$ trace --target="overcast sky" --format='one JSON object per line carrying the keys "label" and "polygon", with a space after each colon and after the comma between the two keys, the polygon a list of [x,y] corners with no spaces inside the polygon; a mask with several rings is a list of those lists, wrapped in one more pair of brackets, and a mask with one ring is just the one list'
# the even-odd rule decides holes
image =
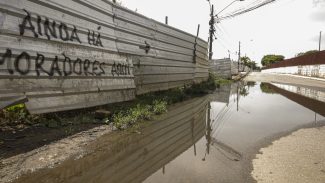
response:
{"label": "overcast sky", "polygon": [[[319,32],[323,31],[322,49],[325,49],[325,0],[277,0],[275,2],[256,10],[234,18],[225,20],[218,24],[217,33],[218,40],[214,41],[214,58],[221,58],[228,57],[228,50],[230,50],[232,59],[237,59],[236,53],[238,50],[238,42],[242,41],[242,55],[246,55],[259,63],[264,54],[281,54],[288,58],[294,57],[297,53],[314,49],[318,49],[318,44]],[[142,14],[159,21],[164,22],[165,16],[169,16],[169,25],[176,27],[192,34],[196,34],[197,24],[201,25],[200,37],[207,41],[208,37],[209,6],[207,0],[122,0],[123,5]],[[246,0],[243,2],[237,2],[219,15],[221,16],[236,10],[239,8],[246,7],[253,2],[262,0]],[[217,13],[234,0],[211,0],[215,7]]]}

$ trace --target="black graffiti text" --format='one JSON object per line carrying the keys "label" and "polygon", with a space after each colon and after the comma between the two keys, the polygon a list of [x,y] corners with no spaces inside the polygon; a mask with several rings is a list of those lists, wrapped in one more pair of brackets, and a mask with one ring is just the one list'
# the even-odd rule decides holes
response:
{"label": "black graffiti text", "polygon": [[119,76],[121,75],[124,76],[132,74],[130,72],[130,65],[126,64],[117,63],[119,64],[114,63],[112,67],[111,72],[114,77],[116,75]]}
{"label": "black graffiti text", "polygon": [[101,34],[99,33],[96,34],[95,31],[92,31],[88,30],[88,43],[91,45],[104,47],[103,46],[101,39]]}
{"label": "black graffiti text", "polygon": [[[46,36],[48,40],[55,39],[60,39],[63,41],[79,42],[81,45],[82,43],[78,33],[79,32],[75,25],[74,25],[70,27],[64,23],[49,20],[47,17],[35,16],[37,17],[32,17],[30,13],[26,10],[23,10],[26,12],[26,16],[24,18],[22,22],[19,26],[20,34],[22,36],[24,35],[26,30],[32,31],[31,32],[35,35],[33,36],[37,38],[40,36]],[[101,40],[101,35],[98,31],[97,33],[94,31],[88,30],[88,42],[90,45],[99,46],[103,47],[103,44]],[[37,23],[33,23],[33,18],[35,18]],[[100,26],[99,25],[98,30],[100,30]]]}
{"label": "black graffiti text", "polygon": [[[16,72],[20,75],[26,75],[30,73],[30,72],[34,70],[37,76],[41,76],[43,72],[44,73],[49,76],[69,76],[73,74],[80,76],[101,76],[106,74],[105,69],[106,64],[103,62],[96,61],[91,61],[87,59],[83,60],[79,58],[73,60],[63,54],[62,56],[56,56],[53,58],[46,58],[43,54],[38,53],[33,58],[27,52],[23,52],[14,58],[11,50],[7,49],[0,60],[0,66],[7,63],[7,71],[12,75],[16,73]],[[32,62],[36,62],[34,68],[32,68]],[[45,60],[47,60],[47,63],[50,63],[50,66],[45,64]],[[14,64],[11,63],[11,59],[14,59]]]}

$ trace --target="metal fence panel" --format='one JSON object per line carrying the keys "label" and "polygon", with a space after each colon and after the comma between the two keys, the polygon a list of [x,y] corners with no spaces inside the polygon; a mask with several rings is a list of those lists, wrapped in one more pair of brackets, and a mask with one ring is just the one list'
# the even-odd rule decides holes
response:
{"label": "metal fence panel", "polygon": [[103,105],[109,103],[131,100],[138,94],[178,87],[189,83],[206,80],[208,75],[207,43],[193,35],[156,21],[106,0],[1,0],[0,6],[0,106],[6,106],[24,100],[29,110],[34,113],[54,112]]}
{"label": "metal fence panel", "polygon": [[[117,54],[114,29],[113,18],[109,16],[109,11],[105,14],[84,1],[33,1],[12,1],[6,0],[0,2],[0,31],[0,51],[1,55],[0,70],[0,101],[8,105],[16,103],[11,98],[19,98],[23,96],[27,98],[26,105],[30,112],[35,113],[54,112],[101,105],[109,103],[131,100],[135,97],[135,89],[132,60],[124,56]],[[108,4],[105,8],[112,8]]]}

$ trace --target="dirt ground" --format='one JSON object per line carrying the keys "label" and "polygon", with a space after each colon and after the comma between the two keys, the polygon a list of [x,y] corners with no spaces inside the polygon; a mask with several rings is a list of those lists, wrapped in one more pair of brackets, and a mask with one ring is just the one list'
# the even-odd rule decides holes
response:
{"label": "dirt ground", "polygon": [[45,168],[52,167],[70,158],[77,159],[82,157],[86,154],[85,147],[99,137],[112,132],[113,127],[108,125],[103,125],[76,134],[48,144],[30,151],[5,158],[0,158],[0,182],[9,182],[27,173],[29,173]]}

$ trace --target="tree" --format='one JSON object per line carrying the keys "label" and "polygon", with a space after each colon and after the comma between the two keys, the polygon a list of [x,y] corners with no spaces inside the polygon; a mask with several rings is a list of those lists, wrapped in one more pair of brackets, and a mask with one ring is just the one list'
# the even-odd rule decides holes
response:
{"label": "tree", "polygon": [[115,3],[121,6],[123,6],[122,3],[122,1],[118,0],[113,0],[113,3]]}
{"label": "tree", "polygon": [[261,63],[263,66],[267,66],[271,64],[279,62],[284,60],[286,58],[282,55],[278,55],[271,54],[267,55],[266,55],[262,58]]}
{"label": "tree", "polygon": [[318,50],[312,50],[305,52],[301,52],[297,54],[296,53],[296,57],[307,55],[319,52]]}
{"label": "tree", "polygon": [[246,66],[249,66],[251,62],[251,59],[249,57],[245,56],[244,57],[240,57],[242,58],[240,59],[242,63]]}
{"label": "tree", "polygon": [[306,53],[305,52],[301,52],[299,53],[298,53],[294,56],[297,57],[302,56]]}
{"label": "tree", "polygon": [[251,60],[249,57],[245,56],[246,57],[241,57],[241,62],[246,66],[254,70],[258,69],[257,68],[257,63],[256,62]]}
{"label": "tree", "polygon": [[258,70],[257,63],[254,61],[251,62],[249,67],[254,70]]}

